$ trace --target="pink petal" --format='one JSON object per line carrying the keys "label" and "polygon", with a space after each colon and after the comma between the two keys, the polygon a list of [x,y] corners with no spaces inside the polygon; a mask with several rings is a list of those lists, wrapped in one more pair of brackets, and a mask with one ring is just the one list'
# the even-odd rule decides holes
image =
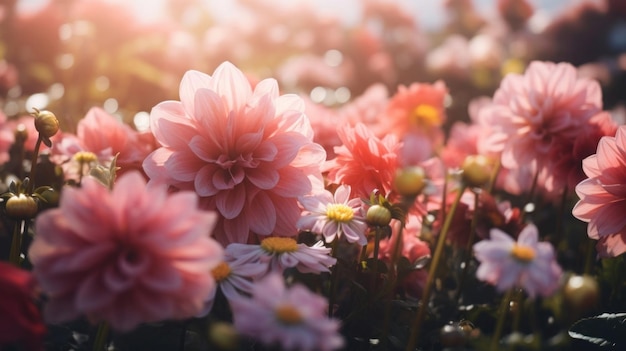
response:
{"label": "pink petal", "polygon": [[244,107],[252,94],[252,91],[249,82],[243,73],[230,62],[224,62],[216,69],[213,75],[212,87],[222,98],[226,102],[227,110],[232,111],[238,111]]}
{"label": "pink petal", "polygon": [[219,212],[227,219],[232,219],[241,213],[246,199],[246,189],[244,185],[239,185],[227,191],[220,191],[216,196],[216,206]]}
{"label": "pink petal", "polygon": [[194,188],[198,195],[204,197],[208,196],[212,196],[218,193],[220,191],[213,184],[213,178],[215,173],[222,170],[214,164],[205,164],[196,174],[194,180]]}
{"label": "pink petal", "polygon": [[183,150],[171,154],[170,158],[166,161],[164,165],[167,170],[169,175],[173,180],[183,182],[190,182],[196,177],[196,173],[203,167],[204,163],[193,153],[189,150]]}
{"label": "pink petal", "polygon": [[274,203],[271,200],[264,192],[259,192],[252,198],[247,210],[250,226],[250,230],[261,235],[267,235],[272,234],[276,225],[276,221],[277,215]]}
{"label": "pink petal", "polygon": [[196,112],[195,101],[196,92],[200,89],[210,87],[213,79],[208,74],[193,70],[189,70],[184,75],[180,83],[179,92],[181,102],[187,115],[192,115]]}
{"label": "pink petal", "polygon": [[76,298],[75,302],[77,310],[90,311],[105,307],[112,302],[116,295],[110,292],[102,283],[100,274],[90,274],[82,281],[76,294]]}
{"label": "pink petal", "polygon": [[[165,101],[155,106],[150,113],[151,130],[157,140],[162,145],[177,148],[185,146],[187,142],[195,132],[195,128],[185,114],[181,104],[174,101]],[[176,128],[177,132],[173,133],[171,128]],[[184,138],[189,137],[188,140]]]}

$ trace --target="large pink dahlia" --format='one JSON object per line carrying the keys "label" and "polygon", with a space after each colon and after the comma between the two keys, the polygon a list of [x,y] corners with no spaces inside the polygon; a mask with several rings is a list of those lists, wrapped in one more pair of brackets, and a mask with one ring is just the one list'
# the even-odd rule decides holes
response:
{"label": "large pink dahlia", "polygon": [[588,223],[588,237],[599,240],[596,248],[602,257],[614,257],[626,252],[626,206],[626,126],[619,126],[615,137],[603,137],[597,147],[597,153],[583,160],[583,169],[588,178],[579,183],[576,188],[576,192],[580,199],[573,209],[573,215],[579,219]]}
{"label": "large pink dahlia", "polygon": [[595,81],[577,77],[577,71],[571,64],[533,61],[523,75],[509,74],[503,79],[499,88],[494,94],[492,106],[485,110],[494,132],[491,138],[502,148],[502,163],[504,167],[513,169],[535,162],[540,168],[550,164],[550,152],[564,140],[570,140],[578,136],[581,128],[597,113],[602,110],[602,99],[600,85]]}
{"label": "large pink dahlia", "polygon": [[324,149],[313,141],[313,131],[305,114],[303,100],[295,95],[280,95],[276,81],[270,78],[259,82],[253,90],[243,73],[227,61],[218,67],[212,76],[192,70],[185,74],[180,85],[180,101],[165,101],[154,107],[151,113],[151,129],[161,146],[144,161],[144,169],[151,179],[163,178],[169,185],[179,189],[193,189],[201,198],[204,207],[217,210],[222,218],[216,229],[216,238],[224,244],[235,242],[244,243],[255,239],[254,235],[276,234],[289,236],[297,234],[296,223],[301,214],[297,202],[298,197],[323,189],[320,167],[326,156]]}
{"label": "large pink dahlia", "polygon": [[29,250],[35,277],[49,298],[44,311],[46,319],[52,323],[68,321],[84,315],[93,322],[106,321],[115,329],[126,332],[143,322],[154,322],[169,319],[181,319],[194,316],[203,309],[206,298],[216,286],[210,271],[222,261],[223,249],[209,235],[216,221],[216,214],[197,209],[197,197],[192,191],[181,192],[168,196],[166,186],[155,185],[148,188],[142,175],[136,170],[121,176],[111,192],[93,178],[84,178],[81,188],[66,187],[61,196],[59,208],[49,210],[40,214],[36,221],[37,234]]}

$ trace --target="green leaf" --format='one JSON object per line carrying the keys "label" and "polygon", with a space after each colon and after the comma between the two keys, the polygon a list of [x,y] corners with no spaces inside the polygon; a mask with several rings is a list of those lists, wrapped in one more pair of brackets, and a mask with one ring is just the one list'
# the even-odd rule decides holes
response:
{"label": "green leaf", "polygon": [[622,349],[626,348],[626,313],[605,313],[594,317],[582,319],[575,323],[569,330],[569,336],[574,339],[589,343],[603,349],[611,350]]}

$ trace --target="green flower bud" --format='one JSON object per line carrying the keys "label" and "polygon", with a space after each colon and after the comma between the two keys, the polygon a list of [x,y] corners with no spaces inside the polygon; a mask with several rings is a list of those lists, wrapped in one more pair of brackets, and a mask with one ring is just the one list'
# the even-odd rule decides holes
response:
{"label": "green flower bud", "polygon": [[380,205],[373,205],[367,210],[366,217],[368,224],[381,227],[389,225],[390,221],[391,221],[392,217],[391,211],[385,207]]}
{"label": "green flower bud", "polygon": [[492,164],[490,159],[483,155],[471,155],[466,157],[462,165],[462,176],[464,183],[471,187],[481,187],[487,184],[490,180],[492,172]]}
{"label": "green flower bud", "polygon": [[38,211],[38,205],[36,199],[30,196],[23,194],[12,196],[6,201],[6,206],[5,206],[7,215],[15,219],[29,219],[34,218]]}
{"label": "green flower bud", "polygon": [[42,111],[36,110],[35,119],[35,128],[40,134],[43,138],[49,138],[53,136],[58,132],[59,128],[59,122],[55,115],[51,112],[46,110]]}
{"label": "green flower bud", "polygon": [[394,181],[394,187],[397,192],[401,195],[407,197],[411,197],[419,195],[426,186],[426,176],[424,170],[420,167],[414,166],[404,168],[397,171]]}

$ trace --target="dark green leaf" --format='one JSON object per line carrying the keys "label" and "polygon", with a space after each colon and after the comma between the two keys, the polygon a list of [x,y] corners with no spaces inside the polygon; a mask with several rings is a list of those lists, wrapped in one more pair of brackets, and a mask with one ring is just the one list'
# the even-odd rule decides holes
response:
{"label": "dark green leaf", "polygon": [[581,340],[592,344],[607,350],[622,349],[626,346],[626,313],[622,313],[612,314],[606,313],[601,315],[580,320],[573,325],[569,331],[569,336],[577,340]]}

